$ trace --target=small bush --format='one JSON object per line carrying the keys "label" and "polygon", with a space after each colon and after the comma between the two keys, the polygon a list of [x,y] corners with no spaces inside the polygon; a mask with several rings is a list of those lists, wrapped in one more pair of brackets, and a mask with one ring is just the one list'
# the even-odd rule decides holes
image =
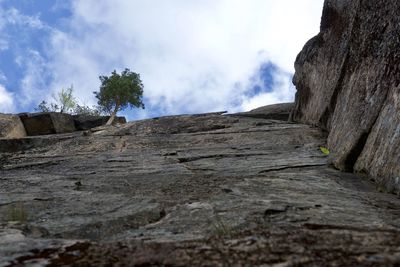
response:
{"label": "small bush", "polygon": [[325,155],[328,156],[330,153],[329,149],[325,147],[320,147],[321,152]]}
{"label": "small bush", "polygon": [[217,217],[215,222],[212,224],[213,230],[213,236],[219,237],[220,238],[228,236],[230,236],[233,234],[233,230],[231,226],[222,220],[221,218]]}

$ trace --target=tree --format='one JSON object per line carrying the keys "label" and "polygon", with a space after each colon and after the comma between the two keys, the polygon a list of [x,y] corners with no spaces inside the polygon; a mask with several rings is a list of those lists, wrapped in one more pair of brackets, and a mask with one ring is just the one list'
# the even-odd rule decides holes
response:
{"label": "tree", "polygon": [[43,100],[38,106],[35,110],[43,112],[50,112],[71,113],[76,108],[77,104],[75,97],[73,95],[73,86],[71,85],[70,87],[66,89],[62,88],[60,92],[57,93],[57,96],[53,95],[52,97],[55,102],[49,103],[49,104],[45,101]]}
{"label": "tree", "polygon": [[50,107],[49,104],[45,101],[44,100],[37,106],[39,107],[35,108],[35,111],[45,112],[49,112],[53,111],[57,108],[59,107],[57,107],[52,106],[55,104],[50,104]]}
{"label": "tree", "polygon": [[103,112],[102,111],[100,108],[95,106],[91,107],[88,106],[84,104],[83,105],[77,104],[75,108],[74,109],[73,114],[79,115],[94,116],[101,116]]}
{"label": "tree", "polygon": [[107,76],[100,76],[99,78],[101,82],[100,92],[93,92],[98,100],[98,104],[102,109],[110,114],[110,118],[106,125],[111,125],[113,122],[117,113],[122,110],[126,109],[128,107],[133,108],[135,107],[144,109],[144,105],[142,101],[143,89],[143,85],[139,74],[132,72],[127,67],[120,75],[114,70],[109,77]]}
{"label": "tree", "polygon": [[60,113],[70,112],[74,109],[77,104],[75,97],[73,95],[73,85],[70,86],[70,87],[66,89],[62,88],[60,92],[58,94],[58,99],[54,97],[56,101],[58,101],[60,104]]}

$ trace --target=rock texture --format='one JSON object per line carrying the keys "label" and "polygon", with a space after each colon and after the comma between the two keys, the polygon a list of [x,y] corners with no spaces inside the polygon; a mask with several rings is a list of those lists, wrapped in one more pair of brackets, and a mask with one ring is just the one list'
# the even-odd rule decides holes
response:
{"label": "rock texture", "polygon": [[[0,138],[14,139],[28,136],[32,136],[69,133],[77,131],[87,130],[104,125],[105,125],[109,118],[109,116],[72,115],[69,114],[52,112],[47,112],[45,113],[22,113],[18,115],[6,114],[0,114]],[[25,142],[25,140],[0,140],[0,151],[16,151],[29,145],[29,142]],[[126,123],[125,117],[116,117],[113,124],[122,124]]]}
{"label": "rock texture", "polygon": [[[92,128],[98,127],[106,124],[110,117],[111,116],[101,116],[81,115],[73,115],[74,125],[75,123],[75,128],[78,130],[88,130]],[[117,123],[122,124],[126,123],[126,121],[125,117],[115,117],[114,122],[112,123],[117,124]]]}
{"label": "rock texture", "polygon": [[19,138],[26,137],[26,132],[24,127],[19,117],[15,115],[9,114],[0,114],[0,138]]}
{"label": "rock texture", "polygon": [[331,151],[331,163],[340,170],[351,171],[368,175],[390,192],[400,192],[400,44],[400,5],[400,1],[338,0],[325,0],[321,26],[321,32],[307,43],[297,58],[295,63],[296,73],[294,79],[297,90],[295,109],[291,115],[292,120],[320,126],[329,132],[328,146]]}
{"label": "rock texture", "polygon": [[280,104],[270,105],[257,108],[253,110],[247,112],[243,112],[234,114],[234,116],[240,116],[247,117],[260,118],[267,119],[280,120],[287,121],[289,120],[289,116],[294,107],[294,103],[282,103]]}
{"label": "rock texture", "polygon": [[64,113],[50,112],[45,113],[27,113],[19,115],[24,125],[26,132],[30,136],[66,133],[72,132],[76,130],[72,116]]}
{"label": "rock texture", "polygon": [[327,159],[318,148],[326,145],[326,135],[315,127],[281,121],[213,113],[207,114],[164,117],[61,135],[31,137],[20,141],[25,143],[15,152],[0,152],[0,266],[46,265],[55,266],[110,266],[114,265],[129,266],[273,266],[323,265],[342,266],[400,264],[400,200],[394,195],[379,193],[374,185],[349,173],[345,173],[326,167]]}

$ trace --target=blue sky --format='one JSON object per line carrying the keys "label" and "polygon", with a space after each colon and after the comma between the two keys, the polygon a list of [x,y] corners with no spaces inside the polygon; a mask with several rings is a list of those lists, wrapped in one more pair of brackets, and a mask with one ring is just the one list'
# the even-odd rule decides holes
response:
{"label": "blue sky", "polygon": [[306,41],[318,32],[323,0],[169,0],[61,0],[0,0],[0,112],[18,112],[31,111],[43,100],[51,100],[52,94],[73,84],[75,94],[81,104],[94,105],[96,101],[92,93],[99,88],[99,75],[109,75],[115,68],[118,72],[126,67],[141,74],[144,85],[145,110],[135,110],[122,112],[131,120],[173,114],[208,112],[222,110],[233,112],[246,110],[273,103],[293,101],[295,90],[291,83],[295,57]]}

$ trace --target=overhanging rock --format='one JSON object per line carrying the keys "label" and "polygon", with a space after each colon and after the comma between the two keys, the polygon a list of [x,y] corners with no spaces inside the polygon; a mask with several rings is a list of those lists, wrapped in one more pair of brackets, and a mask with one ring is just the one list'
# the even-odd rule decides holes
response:
{"label": "overhanging rock", "polygon": [[72,116],[68,114],[52,112],[48,112],[44,113],[35,113],[31,114],[27,113],[19,114],[19,116],[23,123],[28,136],[67,133],[72,132],[76,130]]}
{"label": "overhanging rock", "polygon": [[400,48],[400,17],[398,13],[400,6],[400,1],[358,1],[326,0],[324,7],[320,33],[308,42],[298,56],[295,65],[296,73],[293,79],[297,89],[295,108],[291,115],[292,120],[320,126],[329,132],[328,145],[331,152],[330,161],[336,168],[346,171],[354,171],[368,175],[388,190],[400,192]]}
{"label": "overhanging rock", "polygon": [[[77,130],[89,130],[89,129],[104,125],[106,124],[110,117],[111,116],[100,116],[80,115],[73,115],[73,119]],[[113,124],[122,124],[126,123],[126,121],[125,117],[115,117]]]}
{"label": "overhanging rock", "polygon": [[0,114],[0,138],[21,138],[26,136],[26,132],[22,123],[19,117],[15,115],[9,114]]}

